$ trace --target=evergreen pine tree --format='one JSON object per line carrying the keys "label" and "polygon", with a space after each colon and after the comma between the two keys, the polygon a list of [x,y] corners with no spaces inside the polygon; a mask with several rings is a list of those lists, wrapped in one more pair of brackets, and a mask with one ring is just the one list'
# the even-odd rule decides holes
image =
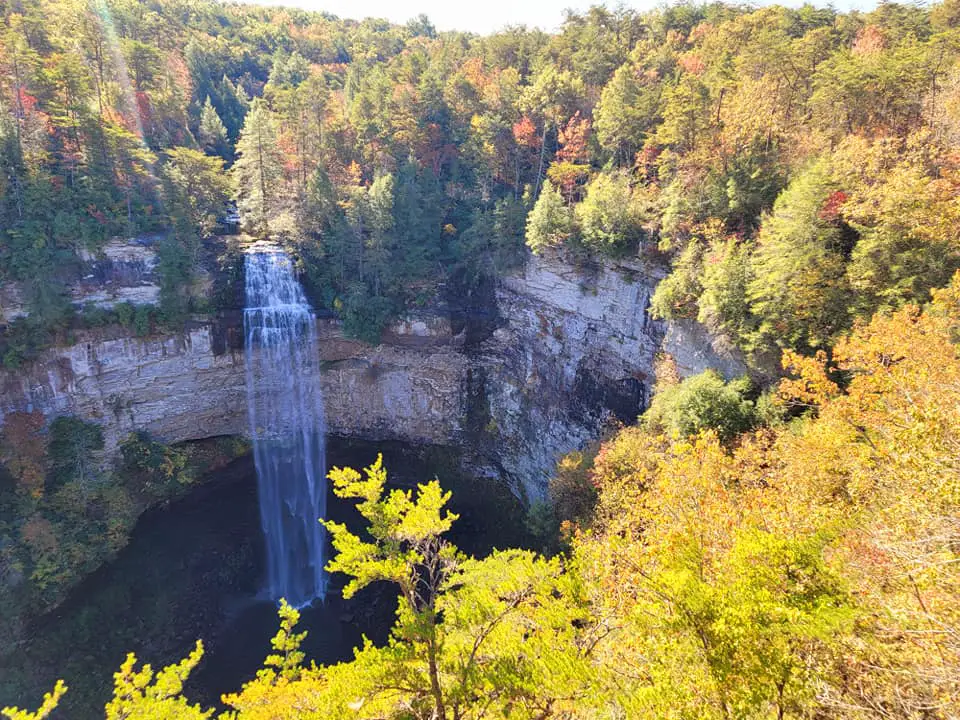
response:
{"label": "evergreen pine tree", "polygon": [[282,155],[278,145],[276,125],[270,111],[260,99],[254,101],[244,123],[237,145],[238,158],[232,169],[237,187],[242,221],[251,232],[262,235],[269,231],[268,220],[271,213],[276,208],[277,196],[277,185],[283,174]]}
{"label": "evergreen pine tree", "polygon": [[565,205],[561,192],[548,180],[544,185],[535,205],[528,216],[526,230],[526,243],[535,254],[539,253],[543,248],[558,245],[568,239],[573,233],[573,215],[570,208]]}
{"label": "evergreen pine tree", "polygon": [[226,129],[208,95],[201,111],[198,137],[201,147],[206,151],[222,156],[227,149],[227,133]]}

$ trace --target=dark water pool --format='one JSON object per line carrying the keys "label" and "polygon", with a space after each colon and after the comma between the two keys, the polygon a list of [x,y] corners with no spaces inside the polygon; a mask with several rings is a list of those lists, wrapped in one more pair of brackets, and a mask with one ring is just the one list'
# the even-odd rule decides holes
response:
{"label": "dark water pool", "polygon": [[[112,691],[112,676],[129,651],[157,668],[183,658],[199,637],[207,646],[204,659],[187,686],[188,697],[207,706],[219,703],[220,694],[236,690],[259,669],[277,627],[276,608],[259,594],[265,567],[252,459],[245,457],[219,473],[183,500],[148,512],[137,525],[130,543],[114,561],[86,580],[58,610],[36,622],[27,643],[10,656],[0,658],[0,705],[36,706],[58,677],[64,679],[70,688],[55,718],[70,720],[100,718]],[[367,466],[381,450],[392,480],[403,486],[438,476],[445,488],[453,491],[452,509],[461,515],[449,537],[465,551],[480,556],[495,547],[523,547],[532,543],[524,528],[522,509],[498,482],[464,476],[454,450],[417,450],[397,444],[376,444],[331,440],[328,445],[328,464]],[[377,643],[385,640],[394,616],[396,598],[392,586],[372,586],[347,602],[338,595],[345,579],[334,575],[327,600],[303,611],[301,627],[309,632],[304,648],[308,658],[324,664],[349,658],[364,633]],[[352,507],[330,496],[327,509],[333,518],[359,528],[359,517]]]}

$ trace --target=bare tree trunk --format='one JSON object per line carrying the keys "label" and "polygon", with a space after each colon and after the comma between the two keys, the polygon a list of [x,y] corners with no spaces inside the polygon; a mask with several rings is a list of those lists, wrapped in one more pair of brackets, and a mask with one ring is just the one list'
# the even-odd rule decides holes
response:
{"label": "bare tree trunk", "polygon": [[261,229],[265,234],[267,230],[266,208],[267,202],[267,196],[265,170],[263,155],[262,130],[258,122],[257,127],[258,172],[261,196],[260,201],[260,219]]}
{"label": "bare tree trunk", "polygon": [[545,150],[546,148],[545,143],[548,124],[546,120],[544,120],[544,125],[541,140],[541,149],[535,187],[534,199],[539,195],[545,158]]}

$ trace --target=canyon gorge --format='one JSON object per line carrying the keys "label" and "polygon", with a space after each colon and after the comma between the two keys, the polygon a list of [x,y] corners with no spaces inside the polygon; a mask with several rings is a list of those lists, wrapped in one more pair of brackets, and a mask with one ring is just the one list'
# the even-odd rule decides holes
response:
{"label": "canyon gorge", "polygon": [[[530,507],[546,501],[549,481],[562,455],[583,448],[621,424],[632,424],[650,401],[658,355],[669,355],[683,378],[713,367],[730,378],[747,372],[743,361],[692,321],[657,321],[648,314],[650,298],[664,271],[653,261],[577,263],[558,254],[531,255],[523,267],[460,297],[438,298],[419,312],[389,324],[377,346],[347,337],[339,320],[321,312],[315,323],[318,361],[307,364],[322,392],[327,434],[338,457],[351,447],[401,450],[391,466],[405,484],[439,473],[466,507],[463,542],[497,543],[512,533],[523,539],[529,528],[509,503]],[[62,416],[78,418],[103,430],[103,448],[95,453],[105,472],[119,472],[124,443],[135,433],[172,448],[250,437],[249,406],[266,400],[259,385],[250,386],[246,362],[260,362],[261,347],[245,358],[242,304],[192,317],[182,330],[143,334],[117,325],[74,331],[70,341],[51,347],[18,368],[0,370],[0,414],[41,413],[48,423]],[[253,463],[243,456],[220,472],[200,472],[190,483],[159,497],[133,489],[133,519],[158,502],[170,508],[132,533],[134,544],[120,553],[118,571],[93,572],[114,555],[92,553],[39,595],[34,580],[16,572],[4,573],[7,639],[0,649],[7,653],[56,616],[43,642],[28,648],[57,647],[57,633],[73,633],[70,617],[83,616],[84,598],[119,592],[129,583],[150,582],[135,573],[146,542],[137,533],[162,538],[216,493],[224,515],[247,516]],[[131,297],[157,298],[153,254],[147,242],[113,242],[108,255],[90,261],[91,291],[79,286],[71,291],[77,306],[112,308]],[[158,566],[189,567],[215,560],[234,585],[263,570],[254,559],[257,540],[224,518],[215,525],[223,536],[243,539],[229,552],[199,529],[196,542],[182,539],[164,549]],[[212,667],[236,673],[230,649],[213,652]],[[336,599],[318,617],[352,617],[367,599],[343,614]],[[16,315],[15,288],[7,285],[3,310],[7,320]],[[93,686],[74,696],[93,707],[103,700]],[[195,590],[181,590],[163,602],[172,607],[194,596]],[[181,614],[188,633],[202,632],[193,612]],[[27,662],[35,679],[46,661],[39,658]],[[441,464],[413,460],[416,454],[446,458]],[[83,535],[98,534],[99,520],[91,517]],[[271,610],[256,617],[265,629],[273,626]],[[211,591],[206,603],[215,609],[222,598]],[[204,276],[208,294],[213,294],[212,269]],[[223,583],[206,579],[204,583],[224,594]],[[175,655],[181,646],[167,637],[168,651]],[[233,443],[234,452],[247,453],[249,445]],[[121,647],[132,640],[124,636],[112,639]],[[175,586],[194,587],[184,579]]]}
{"label": "canyon gorge", "polygon": [[[602,262],[586,266],[552,255],[530,257],[525,266],[465,303],[437,302],[422,313],[391,324],[377,347],[345,337],[337,320],[323,316],[317,320],[321,380],[330,435],[371,441],[394,440],[419,445],[456,445],[485,473],[498,475],[527,503],[541,498],[558,457],[598,437],[609,421],[633,422],[646,405],[654,379],[654,359],[661,351],[673,357],[682,378],[712,367],[731,378],[747,370],[736,353],[724,348],[694,321],[655,321],[648,316],[649,298],[663,272],[654,264]],[[70,414],[102,426],[105,438],[105,462],[129,433],[142,430],[166,444],[248,433],[247,401],[240,313],[227,311],[214,318],[195,318],[180,332],[137,337],[121,330],[79,332],[72,343],[46,350],[37,359],[15,370],[0,370],[0,413],[40,410],[48,417]],[[114,290],[114,297],[157,295],[150,288],[150,254],[140,251],[135,262],[146,266],[147,273],[113,263],[113,283],[137,288]]]}

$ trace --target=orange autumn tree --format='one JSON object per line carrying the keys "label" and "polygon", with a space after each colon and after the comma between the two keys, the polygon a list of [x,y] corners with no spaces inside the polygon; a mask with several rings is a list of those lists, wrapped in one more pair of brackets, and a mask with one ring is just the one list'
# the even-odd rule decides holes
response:
{"label": "orange autumn tree", "polygon": [[556,158],[547,171],[548,178],[559,187],[567,201],[581,198],[580,186],[589,173],[590,167],[588,163],[589,156],[587,143],[591,127],[590,119],[581,118],[578,110],[558,132],[558,140],[561,147],[556,151]]}
{"label": "orange autumn tree", "polygon": [[46,418],[40,410],[31,412],[13,412],[6,415],[0,433],[0,461],[17,481],[17,492],[36,500],[43,496],[47,469],[47,443],[45,433]]}

